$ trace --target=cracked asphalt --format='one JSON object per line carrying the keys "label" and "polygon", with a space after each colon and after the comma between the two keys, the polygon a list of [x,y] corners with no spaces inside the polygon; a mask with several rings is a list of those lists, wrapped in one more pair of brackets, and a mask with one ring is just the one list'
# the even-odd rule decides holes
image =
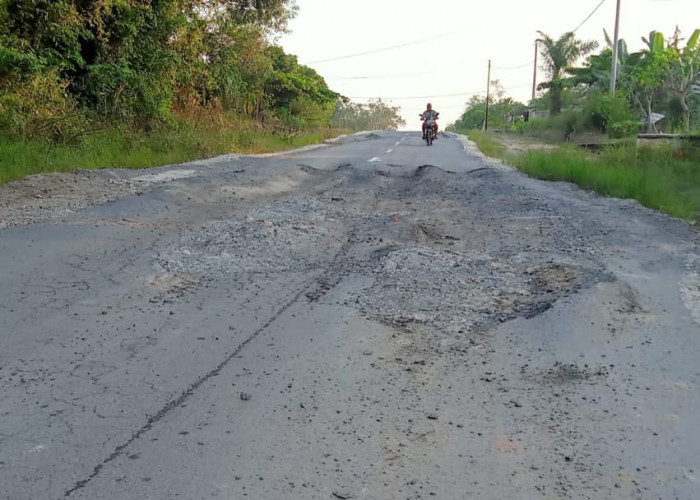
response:
{"label": "cracked asphalt", "polygon": [[273,155],[220,157],[145,171],[115,170],[41,176],[0,188],[0,406],[0,498],[11,499],[396,499],[695,499],[700,498],[700,393],[700,263],[697,228],[625,200],[606,199],[567,184],[537,181],[480,154],[466,138],[446,133],[430,148],[413,132],[380,132],[351,135],[325,145]]}

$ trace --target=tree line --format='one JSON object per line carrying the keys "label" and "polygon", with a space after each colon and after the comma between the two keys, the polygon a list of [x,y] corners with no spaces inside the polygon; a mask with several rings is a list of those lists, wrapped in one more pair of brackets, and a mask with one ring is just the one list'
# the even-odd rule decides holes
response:
{"label": "tree line", "polygon": [[341,100],[337,104],[332,120],[333,125],[338,128],[358,131],[363,130],[395,130],[407,123],[401,116],[399,107],[389,105],[380,98],[371,100],[366,104],[355,103]]}
{"label": "tree line", "polygon": [[[292,0],[0,0],[0,136],[8,140],[46,139],[66,143],[75,142],[92,127],[121,125],[146,131],[181,117],[212,111],[245,116],[260,123],[292,130],[316,126],[331,126],[339,109],[347,117],[349,101],[330,89],[317,71],[298,63],[297,58],[274,44],[275,37],[284,31],[298,9]],[[359,114],[366,107],[352,108]]]}
{"label": "tree line", "polygon": [[[550,124],[563,128],[566,134],[579,130],[595,131],[618,137],[629,135],[642,131],[689,132],[700,129],[700,30],[695,30],[686,40],[677,28],[672,37],[666,38],[661,32],[655,31],[642,38],[644,45],[640,51],[629,52],[625,40],[619,40],[615,90],[611,93],[613,42],[605,33],[606,45],[599,53],[593,53],[598,47],[597,41],[579,41],[571,31],[555,39],[542,32],[538,40],[543,64],[548,80],[537,86],[543,95],[526,105],[497,93],[490,103],[496,125],[516,127],[526,121],[530,111],[548,111]],[[485,98],[476,95],[466,106],[465,113],[454,123],[455,128],[476,128],[484,124],[486,104]],[[575,66],[583,57],[583,65]],[[498,82],[491,82],[492,86],[498,87]]]}

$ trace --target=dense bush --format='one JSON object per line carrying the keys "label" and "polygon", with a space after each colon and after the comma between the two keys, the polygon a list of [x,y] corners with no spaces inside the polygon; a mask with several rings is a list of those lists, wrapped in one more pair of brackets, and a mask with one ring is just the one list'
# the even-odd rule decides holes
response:
{"label": "dense bush", "polygon": [[0,0],[0,135],[13,140],[46,139],[56,143],[76,142],[89,128],[88,116],[111,127],[120,124],[148,131],[164,123],[174,124],[174,113],[186,115],[189,109],[215,109],[243,114],[273,123],[278,119],[295,128],[329,125],[338,96],[313,69],[298,64],[297,60],[269,42],[271,34],[283,29],[295,10],[293,0],[258,0],[254,2],[231,0],[161,0],[157,2],[126,0],[104,2],[76,0]]}
{"label": "dense bush", "polygon": [[582,109],[582,113],[583,117],[582,124],[585,130],[597,132],[610,135],[612,137],[623,137],[637,133],[640,127],[640,121],[630,108],[628,99],[619,93],[613,96],[608,93],[599,92],[595,92],[586,100]]}
{"label": "dense bush", "polygon": [[31,73],[22,79],[22,84],[0,90],[0,135],[7,140],[22,140],[47,139],[52,142],[69,144],[78,142],[83,134],[88,122],[86,116],[66,90],[67,84],[59,79],[54,70]]}

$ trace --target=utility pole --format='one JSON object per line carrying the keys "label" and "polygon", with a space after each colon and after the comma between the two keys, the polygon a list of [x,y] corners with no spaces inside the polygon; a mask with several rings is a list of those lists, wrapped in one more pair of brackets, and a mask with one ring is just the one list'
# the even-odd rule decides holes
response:
{"label": "utility pole", "polygon": [[488,118],[489,110],[490,88],[490,80],[491,64],[491,60],[488,60],[488,70],[487,83],[486,104],[485,113],[484,130],[487,131],[488,129]]}
{"label": "utility pole", "polygon": [[536,83],[537,73],[538,51],[538,45],[539,39],[536,39],[535,42],[534,67],[533,71],[532,92],[531,101],[534,101],[536,94]]}
{"label": "utility pole", "polygon": [[620,8],[621,0],[617,0],[616,13],[613,47],[612,66],[611,71],[610,94],[614,96],[615,95],[617,74],[618,58],[618,50],[619,30]]}

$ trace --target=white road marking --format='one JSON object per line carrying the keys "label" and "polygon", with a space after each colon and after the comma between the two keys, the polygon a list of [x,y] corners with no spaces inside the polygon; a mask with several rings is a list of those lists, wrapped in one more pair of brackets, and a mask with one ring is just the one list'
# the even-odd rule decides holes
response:
{"label": "white road marking", "polygon": [[382,161],[381,158],[377,157],[375,157],[370,159],[369,158],[368,162],[380,162]]}
{"label": "white road marking", "polygon": [[385,152],[388,154],[393,152],[393,149],[390,149]]}
{"label": "white road marking", "polygon": [[153,183],[160,182],[165,182],[192,177],[198,174],[196,170],[174,170],[155,174],[148,174],[135,177],[131,180],[138,182]]}

